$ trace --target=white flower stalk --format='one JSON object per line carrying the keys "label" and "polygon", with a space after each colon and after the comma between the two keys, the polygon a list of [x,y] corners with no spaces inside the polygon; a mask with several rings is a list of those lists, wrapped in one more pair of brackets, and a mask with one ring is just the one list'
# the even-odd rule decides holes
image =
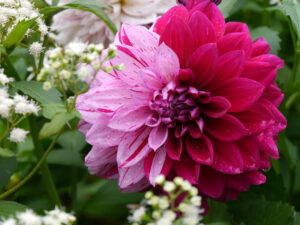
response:
{"label": "white flower stalk", "polygon": [[[73,9],[68,9],[54,16],[54,22],[51,28],[51,30],[59,32],[54,38],[61,44],[65,45],[73,40],[78,39],[84,42],[95,43],[107,43],[113,40],[113,36],[111,32],[104,23],[98,17],[91,13]],[[159,15],[163,14],[170,8],[176,5],[176,0],[121,0],[123,1],[115,0],[96,0],[110,7],[104,11],[114,23],[118,30],[121,26],[121,24],[125,22],[136,25],[145,25],[153,23]],[[74,0],[61,0],[59,4],[62,5],[72,2]],[[51,0],[46,1],[51,4]]]}

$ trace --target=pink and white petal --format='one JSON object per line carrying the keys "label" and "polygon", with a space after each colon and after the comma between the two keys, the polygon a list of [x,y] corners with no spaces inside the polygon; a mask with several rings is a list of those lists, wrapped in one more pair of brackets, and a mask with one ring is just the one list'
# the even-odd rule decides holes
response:
{"label": "pink and white petal", "polygon": [[159,14],[163,14],[165,13],[171,8],[177,5],[177,1],[175,0],[161,0],[159,1],[159,5],[158,9],[156,9]]}
{"label": "pink and white petal", "polygon": [[94,146],[92,149],[85,158],[85,164],[88,168],[89,172],[92,174],[96,174],[100,177],[108,179],[116,179],[118,176],[117,162],[116,161],[117,147],[107,148],[99,148]]}
{"label": "pink and white petal", "polygon": [[145,174],[143,169],[144,165],[145,164],[141,161],[133,166],[124,168],[119,168],[119,182],[118,182],[120,190],[124,191],[125,193],[127,189],[133,190],[131,189],[133,188],[135,192],[141,191],[145,188],[143,185],[137,187],[136,185],[142,181],[145,177]]}
{"label": "pink and white petal", "polygon": [[213,91],[213,95],[216,96],[222,96],[226,98],[230,101],[231,105],[231,108],[227,111],[232,112],[237,112],[245,110],[255,103],[261,97],[264,90],[264,86],[260,83],[256,81],[250,79],[244,78],[233,78],[230,83],[226,84],[223,86]]}
{"label": "pink and white petal", "polygon": [[[178,58],[180,62],[180,68],[185,67],[187,60],[191,54],[194,49],[193,36],[191,31],[187,24],[184,20],[177,16],[172,16],[174,17],[171,17],[164,30],[160,37],[159,44],[163,43],[163,42],[168,46],[176,53]],[[180,27],[181,31],[182,32],[178,32],[178,27]]]}
{"label": "pink and white petal", "polygon": [[206,118],[205,121],[205,126],[204,130],[211,135],[219,140],[226,141],[234,141],[239,139],[246,135],[248,132],[247,128],[243,125],[241,121],[240,121],[235,117],[229,114],[227,114],[220,118]]}
{"label": "pink and white petal", "polygon": [[153,13],[151,12],[155,12],[158,6],[158,2],[159,4],[160,0],[145,0],[142,2],[138,0],[125,0],[127,1],[123,4],[122,5],[122,9],[124,12],[125,13],[133,17],[135,17],[144,16]]}
{"label": "pink and white petal", "polygon": [[158,48],[156,53],[155,54],[153,64],[153,70],[155,74],[159,75],[162,80],[166,83],[168,83],[173,80],[174,80],[175,76],[179,73],[180,66],[179,64],[179,60],[175,52],[169,47],[164,43],[162,43]]}
{"label": "pink and white petal", "polygon": [[212,141],[214,149],[214,160],[212,166],[214,169],[220,172],[227,174],[240,174],[243,172],[244,168],[243,163],[243,159],[239,149],[238,148],[235,144],[231,142],[227,142],[219,141],[215,139],[212,140]]}
{"label": "pink and white petal", "polygon": [[148,88],[152,90],[159,90],[161,89],[163,84],[162,79],[151,70],[149,69],[144,69],[140,71],[140,75],[143,81],[144,81],[144,85]]}
{"label": "pink and white petal", "polygon": [[[214,28],[211,22],[207,17],[206,15],[199,11],[195,11],[191,16],[189,20],[188,24],[193,34],[194,39],[196,48],[197,48],[204,44],[217,42],[216,41],[216,36]],[[200,31],[199,27],[201,27]]]}
{"label": "pink and white petal", "polygon": [[124,167],[130,167],[141,161],[143,161],[144,157],[151,151],[148,144],[148,139],[150,131],[150,128],[143,128],[136,131],[125,134],[123,137],[119,142],[117,157],[118,166],[121,168]]}
{"label": "pink and white petal", "polygon": [[269,45],[264,37],[261,37],[257,39],[253,42],[252,47],[252,52],[251,56],[254,57],[264,54],[268,54],[270,51],[271,50],[270,45]]}
{"label": "pink and white petal", "polygon": [[167,156],[167,152],[165,147],[161,147],[161,148],[156,151],[157,152],[151,151],[147,156],[144,161],[144,167],[145,173],[150,182],[154,187],[155,185],[155,180],[158,175],[162,174],[166,176],[168,176],[167,175],[171,169],[172,165],[172,160]]}
{"label": "pink and white petal", "polygon": [[81,119],[78,124],[78,128],[81,133],[85,135],[86,135],[89,130],[92,126],[92,124],[91,124],[86,121],[82,119]]}
{"label": "pink and white petal", "polygon": [[151,114],[151,112],[148,106],[130,104],[122,106],[116,110],[108,124],[108,127],[118,130],[126,132],[128,132],[136,130],[144,125],[147,119]]}
{"label": "pink and white petal", "polygon": [[198,139],[195,139],[188,135],[186,135],[184,141],[186,149],[191,158],[196,162],[201,164],[210,165],[212,164],[214,156],[214,152],[212,144],[209,138],[205,135]]}
{"label": "pink and white petal", "polygon": [[149,147],[155,151],[165,144],[166,140],[167,142],[168,134],[168,130],[167,126],[163,125],[159,125],[159,126],[153,128],[150,133],[149,137],[148,142]]}
{"label": "pink and white petal", "polygon": [[217,43],[220,55],[222,55],[228,52],[238,50],[243,50],[245,53],[246,58],[248,58],[251,54],[252,47],[251,49],[252,42],[251,38],[249,34],[245,33],[235,32],[237,33],[231,33],[226,35],[219,39]]}

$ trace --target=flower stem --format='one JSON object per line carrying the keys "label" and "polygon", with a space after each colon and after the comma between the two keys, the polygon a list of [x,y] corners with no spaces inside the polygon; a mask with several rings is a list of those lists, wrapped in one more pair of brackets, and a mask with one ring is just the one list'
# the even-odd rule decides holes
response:
{"label": "flower stem", "polygon": [[[53,205],[61,206],[61,202],[51,175],[47,162],[44,162],[41,167],[41,170],[43,182],[46,189]],[[43,147],[41,142],[39,141],[38,136],[38,129],[36,119],[35,117],[31,117],[29,118],[30,130],[31,134],[35,148],[35,153],[38,159],[40,160],[43,154]]]}
{"label": "flower stem", "polygon": [[21,181],[10,189],[0,195],[0,199],[4,199],[5,198],[16,191],[20,188],[29,180],[30,180],[33,175],[40,169],[47,157],[50,152],[54,146],[58,139],[62,133],[65,127],[65,125],[57,134],[51,143],[46,151],[40,159],[39,161],[30,173]]}

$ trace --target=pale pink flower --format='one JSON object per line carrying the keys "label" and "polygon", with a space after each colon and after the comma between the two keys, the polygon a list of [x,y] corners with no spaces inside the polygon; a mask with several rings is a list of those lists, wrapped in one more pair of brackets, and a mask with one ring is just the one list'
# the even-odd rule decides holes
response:
{"label": "pale pink flower", "polygon": [[188,9],[181,5],[174,7],[158,20],[150,30],[144,27],[124,24],[114,40],[118,49],[117,56],[110,62],[113,66],[124,62],[125,70],[108,73],[100,72],[90,90],[78,98],[77,108],[83,116],[79,128],[86,136],[87,142],[94,146],[86,158],[86,165],[91,173],[110,179],[118,179],[120,189],[125,192],[140,191],[155,183],[155,178],[162,173],[169,179],[175,176],[181,176],[196,186],[203,195],[222,200],[237,198],[238,192],[247,190],[251,184],[257,185],[265,182],[265,177],[260,171],[271,166],[269,157],[278,159],[279,155],[276,145],[278,132],[286,127],[286,120],[277,108],[283,99],[283,95],[275,82],[277,70],[283,67],[283,61],[276,56],[268,54],[271,48],[263,37],[252,42],[247,25],[242,23],[232,22],[226,24],[221,13],[215,4],[208,0],[196,0],[200,4],[188,3]]}

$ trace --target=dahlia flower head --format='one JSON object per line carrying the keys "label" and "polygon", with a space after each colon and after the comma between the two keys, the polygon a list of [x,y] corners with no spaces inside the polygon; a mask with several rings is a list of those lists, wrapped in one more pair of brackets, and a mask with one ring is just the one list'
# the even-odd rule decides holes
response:
{"label": "dahlia flower head", "polygon": [[203,195],[219,200],[236,199],[240,191],[246,191],[250,186],[264,183],[267,179],[260,171],[271,167],[270,158],[279,159],[279,154],[276,145],[278,133],[286,127],[286,120],[277,108],[283,99],[283,94],[274,81],[278,70],[284,66],[283,60],[274,55],[268,54],[271,48],[263,37],[252,41],[246,24],[235,22],[226,23],[216,4],[208,0],[188,1],[187,7],[180,5],[173,7],[155,23],[151,29],[140,26],[124,24],[116,36],[115,43],[118,49],[117,56],[110,62],[113,66],[124,62],[125,70],[108,73],[100,72],[88,92],[78,97],[77,108],[83,116],[79,126],[81,132],[85,134],[88,143],[93,146],[85,160],[86,165],[91,173],[107,179],[118,179],[120,190],[124,192],[141,191],[155,185],[155,179],[160,173],[170,179],[179,176],[191,182]]}
{"label": "dahlia flower head", "polygon": [[[89,12],[85,12],[81,10],[69,9],[61,12],[54,16],[53,23],[50,29],[59,33],[53,37],[57,42],[64,45],[76,39],[86,42],[98,44],[99,43],[106,43],[114,40],[114,36],[104,22],[95,15]],[[101,3],[105,4],[111,8],[105,10],[108,16],[119,30],[122,23],[126,22],[137,25],[144,25],[153,23],[157,19],[158,15],[164,14],[167,10],[176,5],[176,0],[100,0],[96,0]],[[61,0],[59,4],[62,5],[75,1],[73,0]],[[45,0],[51,5],[52,0]]]}

